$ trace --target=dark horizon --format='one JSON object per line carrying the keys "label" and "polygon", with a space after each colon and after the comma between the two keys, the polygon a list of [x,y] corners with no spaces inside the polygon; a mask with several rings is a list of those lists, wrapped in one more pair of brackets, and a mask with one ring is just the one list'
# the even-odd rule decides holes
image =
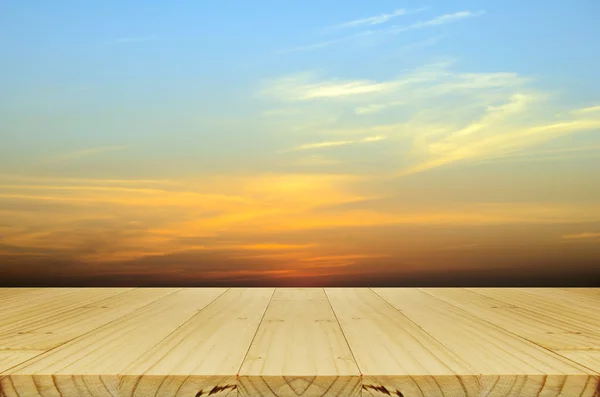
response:
{"label": "dark horizon", "polygon": [[362,275],[354,277],[347,277],[339,276],[326,282],[319,278],[302,277],[282,280],[267,277],[250,279],[226,280],[204,280],[200,279],[192,280],[167,280],[153,279],[141,276],[97,277],[44,277],[24,276],[8,277],[3,276],[0,280],[0,287],[188,287],[278,287],[282,288],[307,287],[417,287],[425,288],[430,287],[591,287],[600,287],[600,268],[575,271],[557,271],[544,274],[519,274],[514,271],[499,270],[493,271],[488,270],[464,272],[456,272],[450,275],[392,275],[388,274],[378,275]]}

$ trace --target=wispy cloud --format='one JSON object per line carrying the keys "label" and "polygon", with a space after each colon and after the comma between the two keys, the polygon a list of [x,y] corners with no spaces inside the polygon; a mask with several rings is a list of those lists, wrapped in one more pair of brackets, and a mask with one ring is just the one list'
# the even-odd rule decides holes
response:
{"label": "wispy cloud", "polygon": [[69,184],[78,186],[83,185],[102,185],[111,186],[115,185],[142,186],[151,185],[149,186],[162,185],[169,186],[178,185],[180,182],[169,180],[152,180],[130,179],[107,179],[75,178],[53,177],[41,177],[13,174],[0,174],[0,183],[22,183],[45,184],[56,184],[60,185]]}
{"label": "wispy cloud", "polygon": [[386,109],[404,104],[407,102],[400,99],[400,101],[394,101],[385,103],[377,104],[373,104],[359,107],[354,110],[357,115],[365,115],[378,113]]}
{"label": "wispy cloud", "polygon": [[476,162],[486,162],[505,161],[512,162],[535,161],[550,161],[560,159],[565,159],[580,158],[585,155],[592,155],[600,153],[600,145],[593,145],[589,146],[556,149],[550,150],[537,150],[505,154],[496,156],[491,156]]}
{"label": "wispy cloud", "polygon": [[471,11],[462,11],[449,14],[445,14],[429,20],[423,21],[419,21],[410,25],[406,26],[399,26],[390,28],[385,31],[388,33],[398,33],[410,30],[423,28],[437,26],[469,18],[476,17],[483,15],[486,12],[482,11],[473,12]]}
{"label": "wispy cloud", "polygon": [[123,150],[128,148],[125,146],[106,146],[104,147],[100,147],[80,150],[55,156],[50,157],[41,161],[37,163],[38,165],[43,164],[47,164],[67,161],[71,160],[75,160],[103,153]]}
{"label": "wispy cloud", "polygon": [[[490,88],[503,88],[522,84],[527,81],[511,73],[492,73],[484,74],[470,73],[460,74],[452,73],[448,69],[452,62],[441,62],[433,64],[428,64],[395,79],[384,81],[378,81],[363,79],[352,80],[335,78],[331,79],[319,79],[312,73],[302,73],[273,80],[267,83],[260,94],[282,100],[293,101],[305,101],[323,99],[358,97],[364,99],[370,96],[374,96],[378,99],[386,95],[393,95],[399,93],[409,94],[414,101],[415,90],[421,87],[418,93],[421,97],[426,96],[437,96],[464,91],[472,91]],[[376,112],[392,106],[406,102],[408,97],[402,94],[403,99],[395,99],[391,101],[363,104],[355,109],[356,113],[364,114]]]}
{"label": "wispy cloud", "polygon": [[262,91],[263,95],[271,96],[279,99],[300,101],[325,98],[345,97],[359,95],[378,93],[391,90],[396,86],[395,82],[378,83],[370,80],[346,80],[338,79],[327,81],[315,82],[310,74],[300,74],[279,79],[272,82]]}
{"label": "wispy cloud", "polygon": [[[483,15],[486,12],[482,10],[473,12],[466,10],[449,14],[445,14],[428,20],[420,21],[404,26],[394,26],[387,28],[360,31],[346,36],[311,44],[278,51],[278,54],[308,51],[322,49],[338,43],[352,40],[363,39],[370,36],[372,37],[394,35],[412,30],[428,28],[434,27],[458,21]],[[376,23],[365,23],[371,18],[367,18],[363,20],[353,21],[348,23],[355,23],[354,26],[369,25],[376,25]],[[417,11],[423,11],[426,9],[420,9]],[[389,18],[380,23],[386,22]]]}
{"label": "wispy cloud", "polygon": [[[306,157],[295,160],[291,163],[292,165],[301,166],[316,166],[320,167],[325,166],[338,164],[342,163],[340,161],[331,159],[316,155],[313,155]],[[287,161],[286,164],[289,164]]]}
{"label": "wispy cloud", "polygon": [[585,233],[573,234],[569,234],[561,236],[562,239],[573,240],[584,240],[600,238],[600,233],[596,232],[583,232]]}
{"label": "wispy cloud", "polygon": [[374,142],[383,140],[388,137],[382,136],[371,136],[358,140],[350,140],[338,141],[320,142],[314,143],[301,145],[296,147],[292,149],[292,151],[305,150],[317,149],[331,147],[348,145],[362,143]]}
{"label": "wispy cloud", "polygon": [[[531,87],[529,79],[511,72],[485,73],[457,72],[452,70],[453,62],[442,62],[419,67],[394,79],[379,81],[363,79],[317,79],[314,75],[302,74],[274,81],[264,91],[282,101],[317,101],[320,110],[331,114],[345,112],[343,117],[324,128],[312,128],[311,131],[323,135],[337,135],[338,139],[325,139],[321,142],[299,146],[296,150],[305,150],[353,144],[355,136],[382,135],[394,138],[400,145],[396,161],[398,165],[396,176],[404,176],[458,163],[472,163],[502,158],[525,152],[534,153],[537,147],[564,136],[600,129],[600,115],[595,106],[570,111],[552,95]],[[385,115],[388,125],[372,125],[377,119],[363,116],[377,113],[392,107],[399,108]],[[291,123],[300,122],[311,115],[310,111],[287,121]],[[562,148],[573,151],[592,151],[588,148]],[[538,153],[530,156],[565,154],[561,153]],[[355,111],[353,115],[348,113],[349,106]]]}
{"label": "wispy cloud", "polygon": [[573,113],[578,114],[586,114],[596,112],[600,112],[600,105],[596,106],[588,107],[584,108],[575,110]]}
{"label": "wispy cloud", "polygon": [[375,16],[354,20],[347,22],[342,23],[331,27],[328,29],[338,29],[351,28],[360,26],[371,25],[376,25],[385,23],[394,18],[405,15],[412,14],[428,10],[430,7],[424,7],[415,10],[397,9],[390,13],[386,13]]}
{"label": "wispy cloud", "polygon": [[532,106],[538,104],[539,100],[535,95],[526,95],[517,93],[512,95],[508,102],[498,106],[489,106],[483,117],[459,129],[440,130],[436,135],[415,134],[415,155],[424,157],[423,161],[403,171],[399,175],[405,175],[424,171],[450,164],[467,160],[479,159],[500,156],[538,145],[559,137],[579,132],[600,128],[600,118],[575,118],[566,120],[552,121],[537,120],[537,122],[524,124],[522,120],[526,114],[533,115]]}

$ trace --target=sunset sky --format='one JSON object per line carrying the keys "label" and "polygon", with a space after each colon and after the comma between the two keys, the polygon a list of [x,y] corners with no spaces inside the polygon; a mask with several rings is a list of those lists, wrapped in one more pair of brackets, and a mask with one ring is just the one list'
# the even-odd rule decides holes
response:
{"label": "sunset sky", "polygon": [[487,280],[539,280],[571,274],[600,275],[600,16],[598,0],[387,1],[136,1],[114,0],[88,2],[58,0],[50,1],[2,1],[0,8],[0,285],[399,285],[483,282]]}

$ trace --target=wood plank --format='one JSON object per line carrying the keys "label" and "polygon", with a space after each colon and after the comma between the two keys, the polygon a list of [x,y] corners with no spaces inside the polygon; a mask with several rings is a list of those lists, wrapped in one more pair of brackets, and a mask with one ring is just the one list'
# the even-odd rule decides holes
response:
{"label": "wood plank", "polygon": [[376,293],[451,351],[458,355],[481,375],[479,384],[481,389],[474,395],[536,397],[540,395],[551,397],[564,395],[575,396],[592,396],[596,393],[597,377],[587,369],[571,362],[558,355],[485,321],[441,300],[416,289],[392,288],[374,288]]}
{"label": "wood plank", "polygon": [[600,325],[600,314],[598,311],[598,306],[600,302],[598,298],[586,296],[557,288],[524,288],[520,290],[530,295],[534,295],[549,302],[558,302],[564,306],[568,306],[570,310],[575,309],[587,317],[591,316],[593,320],[597,320]]}
{"label": "wood plank", "polygon": [[598,300],[600,300],[600,288],[560,288],[560,289],[568,292],[575,295],[579,294],[591,298]]}
{"label": "wood plank", "polygon": [[[0,303],[4,302],[15,297],[19,297],[19,296],[23,297],[30,293],[34,292],[39,290],[39,288],[28,288],[12,287],[6,288],[0,288]],[[17,299],[22,299],[21,297]]]}
{"label": "wood plank", "polygon": [[[131,288],[82,288],[66,294],[61,294],[52,297],[42,304],[30,304],[27,300],[27,306],[19,310],[14,310],[9,319],[0,325],[0,335],[15,329],[26,328],[28,323],[37,322],[52,322],[57,318],[66,315],[68,316],[71,311],[76,310],[87,305],[92,305],[100,300],[119,295],[131,290]],[[4,347],[0,344],[0,348]]]}
{"label": "wood plank", "polygon": [[[45,352],[46,351],[40,350],[0,350],[0,373],[7,371],[14,367],[27,361]],[[0,396],[2,396],[1,392]]]}
{"label": "wood plank", "polygon": [[529,289],[507,288],[468,288],[468,290],[519,307],[535,311],[548,317],[571,323],[581,328],[587,329],[593,332],[598,332],[600,329],[600,314],[597,309],[594,312],[592,304],[587,304],[582,307],[577,307],[576,300],[572,300],[566,301],[560,298],[553,297],[552,292],[547,293],[542,296],[526,292]]}
{"label": "wood plank", "polygon": [[[12,328],[7,331],[0,331],[0,349],[22,349],[49,350],[117,319],[127,315],[144,306],[160,299],[179,290],[178,288],[145,288],[143,289],[123,289],[118,293],[104,291],[100,294],[91,293],[92,299],[85,299],[88,291],[82,291],[81,298],[66,296],[78,303],[68,302],[63,310],[54,310],[52,317],[46,312],[19,322]],[[100,300],[103,294],[108,297]]]}
{"label": "wood plank", "polygon": [[328,396],[359,396],[361,392],[361,384],[360,373],[323,288],[278,288],[266,312],[240,371],[238,384],[240,397]]}
{"label": "wood plank", "polygon": [[60,397],[233,396],[304,397],[323,396],[486,397],[587,397],[600,392],[597,298],[591,293],[566,289],[414,289],[321,288],[241,289],[120,289],[114,294],[108,289],[43,289],[0,292],[0,347],[0,397]]}
{"label": "wood plank", "polygon": [[535,310],[527,309],[460,288],[425,288],[420,290],[486,321],[522,337],[538,345],[551,350],[590,349],[600,348],[600,332],[594,332],[576,325],[570,322],[548,316]]}
{"label": "wood plank", "polygon": [[458,354],[452,352],[372,291],[366,288],[325,288],[326,293],[359,368],[363,379],[362,396],[397,396],[424,397],[439,396],[450,397],[479,396],[478,375]]}
{"label": "wood plank", "polygon": [[79,292],[79,290],[75,288],[41,288],[35,291],[27,292],[26,299],[18,294],[12,296],[3,301],[2,302],[2,311],[0,311],[0,327],[6,326],[7,324],[11,324],[15,317],[26,315],[27,311],[42,309],[45,307],[51,307],[56,301],[69,294],[75,294]]}
{"label": "wood plank", "polygon": [[12,369],[0,379],[1,390],[5,397],[55,397],[113,397],[117,395],[118,385],[118,374],[210,303],[228,289],[222,288],[182,289],[135,311],[124,319],[114,321]]}
{"label": "wood plank", "polygon": [[229,290],[156,345],[149,351],[123,370],[119,380],[118,394],[125,397],[180,396],[213,395],[217,397],[237,395],[237,374],[271,298],[275,288],[237,288]]}
{"label": "wood plank", "polygon": [[[582,365],[599,374],[600,374],[600,350],[564,350],[560,351],[557,351],[557,353],[569,359]],[[600,389],[600,383],[599,386]]]}

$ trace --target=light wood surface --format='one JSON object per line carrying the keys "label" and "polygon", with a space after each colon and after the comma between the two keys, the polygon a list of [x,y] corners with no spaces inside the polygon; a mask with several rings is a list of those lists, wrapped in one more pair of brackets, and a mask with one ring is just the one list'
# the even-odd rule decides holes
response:
{"label": "light wood surface", "polygon": [[125,316],[139,308],[178,290],[179,289],[137,289],[117,291],[94,291],[86,297],[83,290],[81,299],[77,299],[77,293],[65,297],[65,305],[50,311],[46,306],[43,311],[39,310],[31,312],[26,316],[15,317],[9,325],[0,330],[0,349],[26,349],[49,350],[121,317]]}
{"label": "light wood surface", "polygon": [[341,396],[359,396],[361,391],[360,374],[351,351],[323,289],[318,288],[277,289],[261,323],[239,373],[239,395],[244,396]]}
{"label": "light wood surface", "polygon": [[[119,383],[119,396],[131,396],[140,397],[165,395],[172,396],[194,396],[199,393],[209,393],[214,390],[213,395],[220,396],[235,394],[237,390],[236,377],[248,349],[274,292],[273,288],[259,289],[230,289],[158,343],[150,350],[122,371],[122,376]],[[177,377],[174,382],[173,376]]]}
{"label": "light wood surface", "polygon": [[[550,318],[565,321],[578,326],[589,330],[595,333],[600,327],[600,312],[594,302],[600,303],[600,299],[595,299],[572,294],[567,291],[561,291],[557,289],[542,289],[534,293],[529,289],[505,288],[469,288],[468,290],[472,291],[484,296],[490,297],[509,304],[535,311]],[[564,292],[572,298],[566,301],[564,296],[556,296],[560,292]],[[585,303],[580,302],[585,299]]]}
{"label": "light wood surface", "polygon": [[508,303],[460,288],[429,288],[420,290],[442,300],[475,316],[550,350],[593,349],[600,345],[600,330],[596,331],[577,325],[563,317],[551,317],[537,310]]}
{"label": "light wood surface", "polygon": [[420,288],[98,288],[84,289],[0,288],[0,397],[201,397],[206,396],[281,397],[381,396],[394,397],[600,397],[600,289],[552,288],[548,289]]}
{"label": "light wood surface", "polygon": [[525,395],[556,394],[560,392],[575,396],[593,393],[596,386],[589,381],[594,375],[591,371],[510,332],[430,295],[415,289],[400,289],[380,288],[373,290],[401,312],[407,316],[426,332],[463,359],[478,373],[484,374],[480,380],[480,389],[476,395],[503,395],[505,389],[510,384],[509,392],[517,396]]}

